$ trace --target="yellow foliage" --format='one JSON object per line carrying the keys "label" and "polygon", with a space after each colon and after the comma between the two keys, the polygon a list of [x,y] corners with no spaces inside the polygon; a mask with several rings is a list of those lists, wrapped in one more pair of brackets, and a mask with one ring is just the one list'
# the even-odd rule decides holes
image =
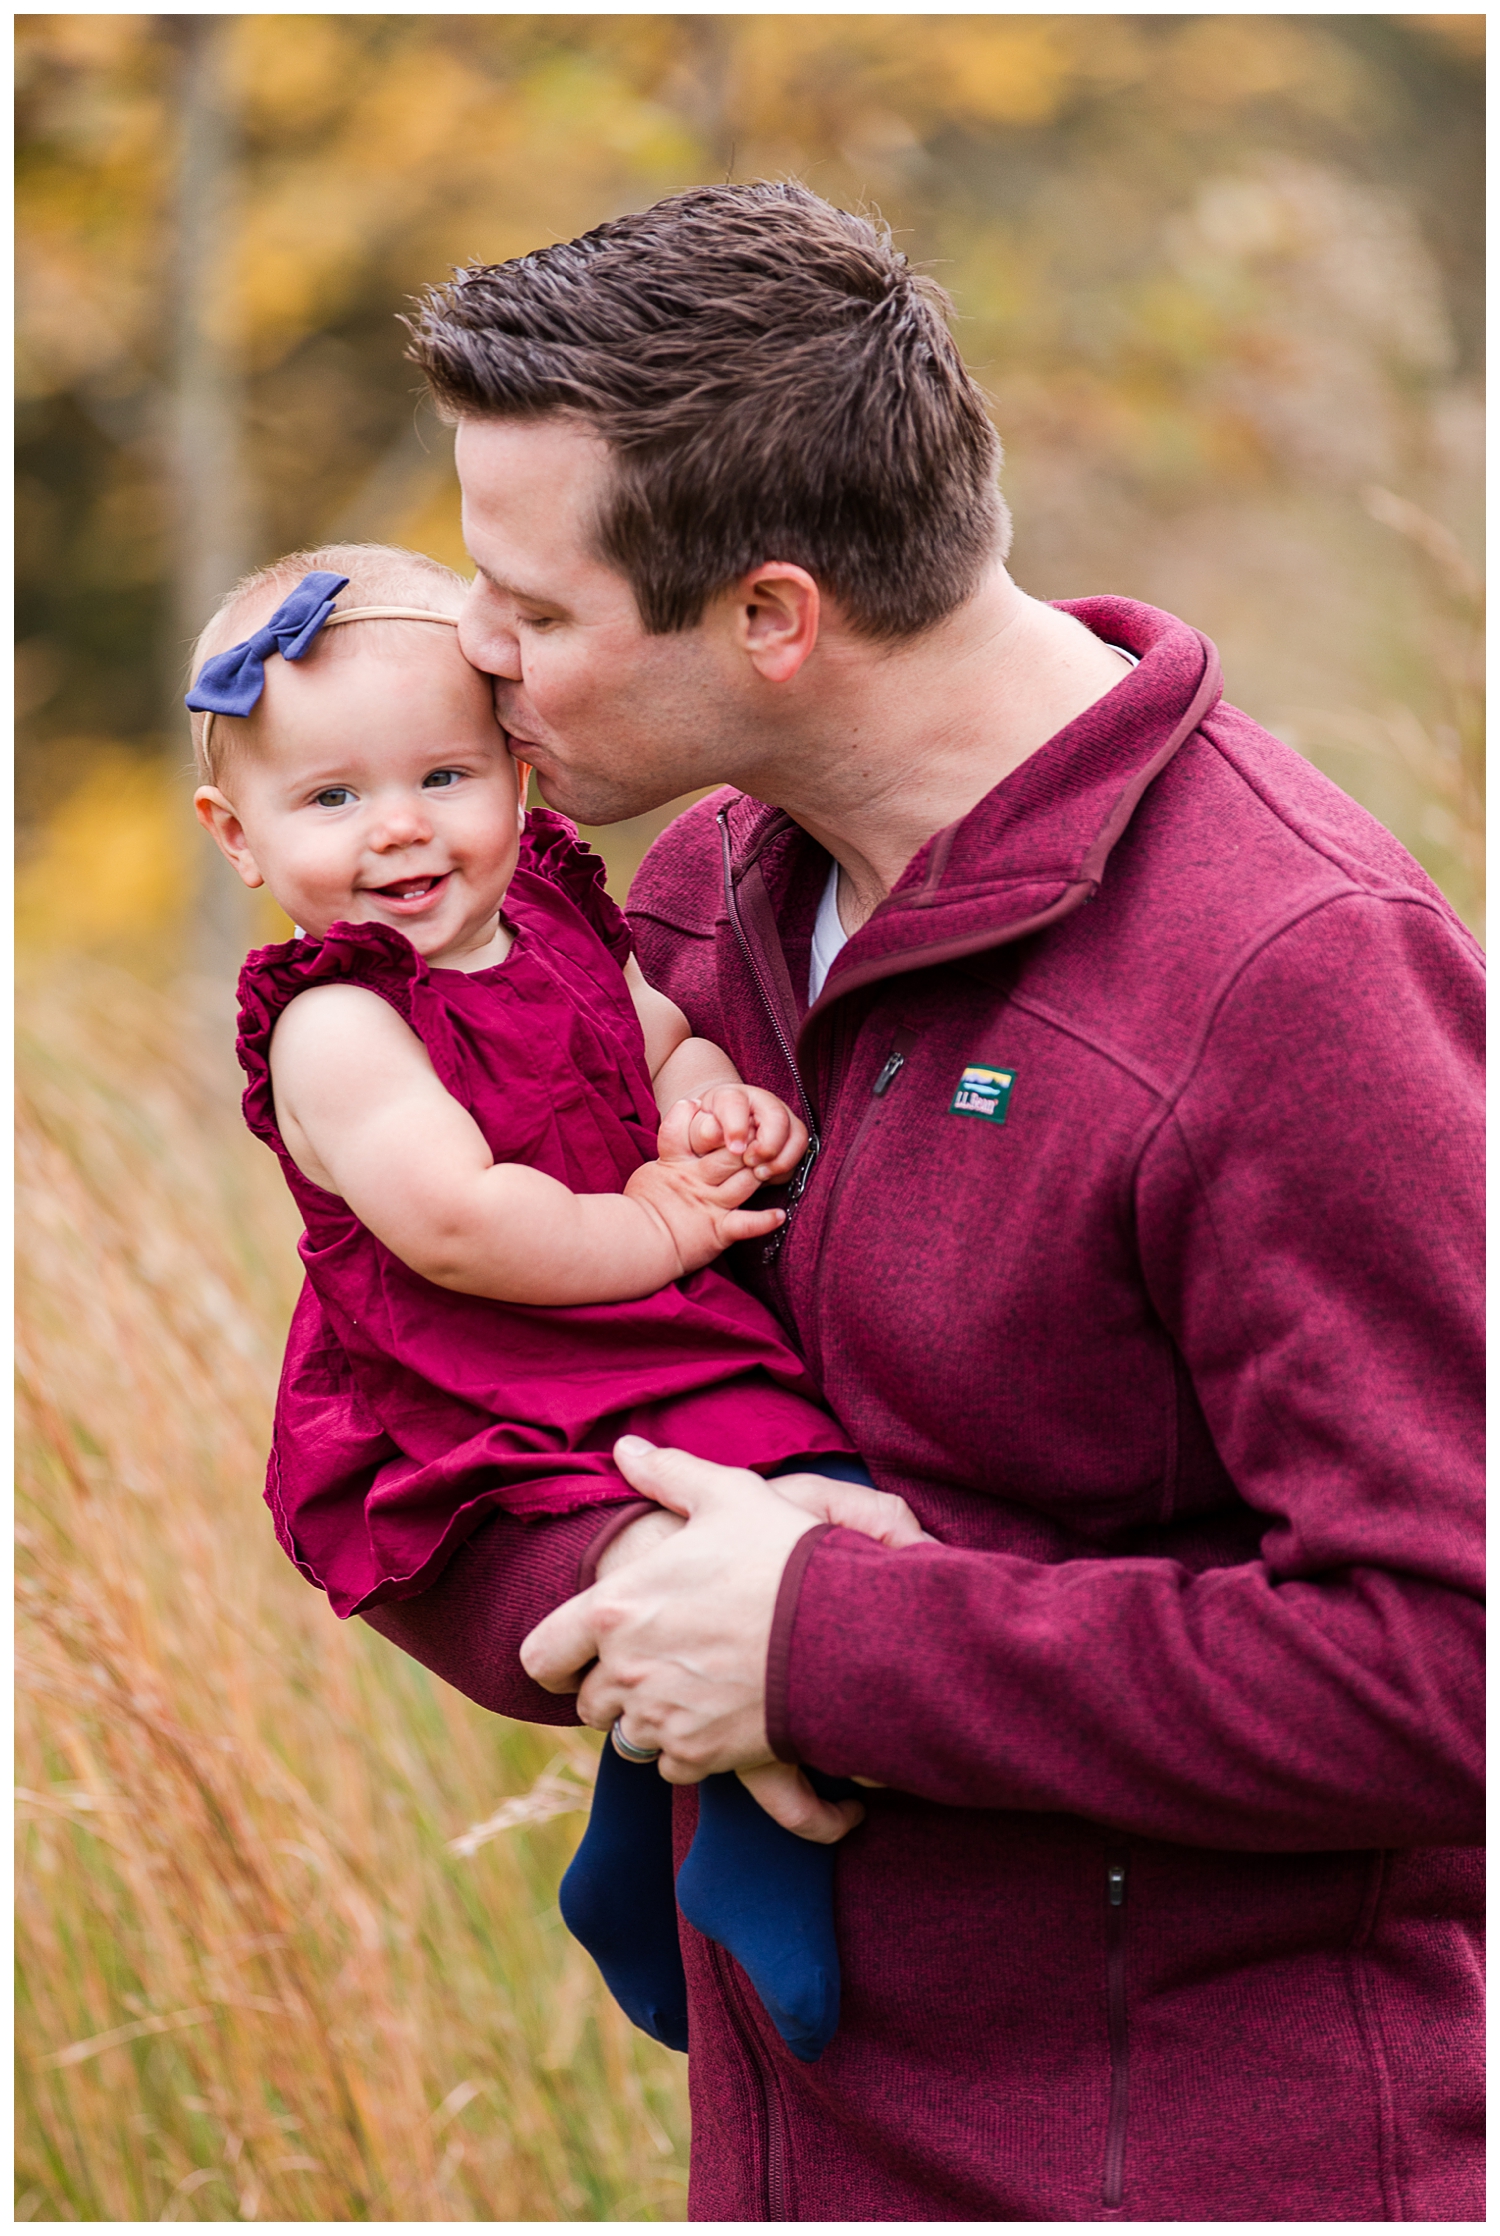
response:
{"label": "yellow foliage", "polygon": [[1079,83],[1113,78],[1124,83],[1140,67],[1130,27],[1108,18],[1012,17],[942,18],[922,40],[935,104],[985,123],[1032,125],[1052,121]]}
{"label": "yellow foliage", "polygon": [[187,784],[181,769],[95,740],[65,740],[51,748],[62,768],[86,758],[88,773],[44,829],[38,849],[19,871],[17,897],[17,938],[23,948],[92,947],[163,931],[183,917],[195,889],[198,857]]}
{"label": "yellow foliage", "polygon": [[459,490],[455,479],[446,479],[411,512],[392,524],[392,541],[406,548],[421,551],[468,577],[472,575],[473,563],[464,544]]}
{"label": "yellow foliage", "polygon": [[[85,763],[86,774],[40,831],[37,845],[17,873],[17,943],[24,954],[40,955],[71,950],[111,952],[138,964],[169,957],[186,931],[209,861],[209,841],[197,824],[191,805],[192,780],[186,757],[144,757],[109,741],[71,740],[55,748],[60,765]],[[293,927],[268,893],[255,894],[248,936],[259,943],[287,938]]]}
{"label": "yellow foliage", "polygon": [[[1408,706],[1433,735],[1447,722],[1440,588],[1364,512],[1359,489],[1376,482],[1445,527],[1472,561],[1480,549],[1479,401],[1463,185],[1477,170],[1477,92],[1456,108],[1444,88],[1483,41],[1483,17],[1314,18],[1283,15],[800,14],[249,16],[220,18],[231,104],[229,208],[191,317],[201,335],[230,337],[223,403],[240,421],[254,557],[348,531],[405,541],[466,568],[447,460],[415,457],[409,429],[418,376],[401,362],[396,313],[454,263],[516,255],[704,178],[799,175],[845,206],[875,199],[907,251],[955,294],[959,345],[988,390],[1005,440],[1018,581],[1040,596],[1104,587],[1177,608],[1224,644],[1231,695],[1274,726],[1289,708]],[[29,773],[72,732],[109,726],[112,680],[128,673],[138,720],[152,652],[138,614],[171,612],[172,509],[162,435],[171,425],[174,167],[181,147],[183,18],[49,15],[18,18],[18,331],[29,532],[21,546],[27,633],[54,680],[26,709],[26,814],[44,794]],[[193,841],[140,763],[94,772],[30,861],[21,902],[27,938],[100,940],[113,895],[121,937],[163,936],[194,873],[170,867]],[[1456,888],[1468,875],[1433,837],[1447,796],[1405,802],[1373,743],[1365,789],[1350,746],[1340,780],[1376,799]],[[91,637],[70,619],[63,576],[114,616]]]}
{"label": "yellow foliage", "polygon": [[280,134],[316,131],[336,118],[347,105],[352,77],[360,75],[364,56],[358,26],[330,13],[301,15],[291,21],[278,14],[246,14],[235,19],[231,71],[245,104],[247,117],[259,128]]}
{"label": "yellow foliage", "polygon": [[1348,122],[1362,102],[1368,106],[1377,99],[1361,57],[1328,37],[1316,23],[1301,23],[1284,15],[1210,14],[1187,20],[1165,61],[1165,85],[1174,98],[1209,113],[1228,117],[1246,103],[1289,96],[1314,117],[1336,123]]}

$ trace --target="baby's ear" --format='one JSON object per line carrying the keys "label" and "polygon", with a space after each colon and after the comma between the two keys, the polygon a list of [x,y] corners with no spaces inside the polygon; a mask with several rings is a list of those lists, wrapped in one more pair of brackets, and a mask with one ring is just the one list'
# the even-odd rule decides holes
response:
{"label": "baby's ear", "polygon": [[521,825],[524,830],[527,801],[532,772],[531,766],[523,761],[517,760],[515,764],[518,783],[518,806]]}
{"label": "baby's ear", "polygon": [[194,793],[194,804],[197,817],[247,886],[254,889],[263,885],[265,880],[251,854],[244,830],[234,806],[216,786],[201,786]]}

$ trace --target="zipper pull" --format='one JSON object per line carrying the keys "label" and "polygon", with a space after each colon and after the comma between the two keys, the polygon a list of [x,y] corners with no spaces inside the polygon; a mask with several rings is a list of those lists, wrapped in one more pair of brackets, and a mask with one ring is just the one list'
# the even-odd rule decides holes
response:
{"label": "zipper pull", "polygon": [[1108,1899],[1110,1907],[1122,1907],[1125,1901],[1126,1881],[1126,1867],[1124,1863],[1109,1864],[1107,1873]]}
{"label": "zipper pull", "polygon": [[907,1059],[903,1053],[893,1052],[887,1059],[879,1074],[873,1084],[872,1092],[875,1097],[883,1097],[890,1087],[905,1064]]}
{"label": "zipper pull", "polygon": [[810,1132],[809,1146],[791,1181],[785,1204],[786,1216],[782,1224],[767,1238],[762,1251],[762,1263],[770,1264],[777,1258],[820,1149],[820,1140],[816,1132]]}

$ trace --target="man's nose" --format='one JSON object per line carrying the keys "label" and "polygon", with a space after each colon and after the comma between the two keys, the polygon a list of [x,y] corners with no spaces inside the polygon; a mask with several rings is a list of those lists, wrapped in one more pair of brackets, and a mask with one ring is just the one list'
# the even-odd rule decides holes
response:
{"label": "man's nose", "polygon": [[518,682],[522,679],[519,639],[514,620],[481,577],[474,581],[460,610],[458,622],[458,646],[471,666],[505,681]]}

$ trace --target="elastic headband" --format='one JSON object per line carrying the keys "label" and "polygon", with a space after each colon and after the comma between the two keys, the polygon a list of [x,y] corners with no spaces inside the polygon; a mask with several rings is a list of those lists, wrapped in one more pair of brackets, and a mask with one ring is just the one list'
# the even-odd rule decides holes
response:
{"label": "elastic headband", "polygon": [[335,609],[334,600],[350,579],[319,570],[307,574],[264,625],[246,641],[208,659],[184,701],[188,709],[206,714],[200,749],[205,766],[212,770],[211,743],[215,715],[250,715],[264,690],[264,661],[275,652],[292,661],[303,659],[323,629],[355,621],[390,618],[457,626],[457,616],[397,604]]}

